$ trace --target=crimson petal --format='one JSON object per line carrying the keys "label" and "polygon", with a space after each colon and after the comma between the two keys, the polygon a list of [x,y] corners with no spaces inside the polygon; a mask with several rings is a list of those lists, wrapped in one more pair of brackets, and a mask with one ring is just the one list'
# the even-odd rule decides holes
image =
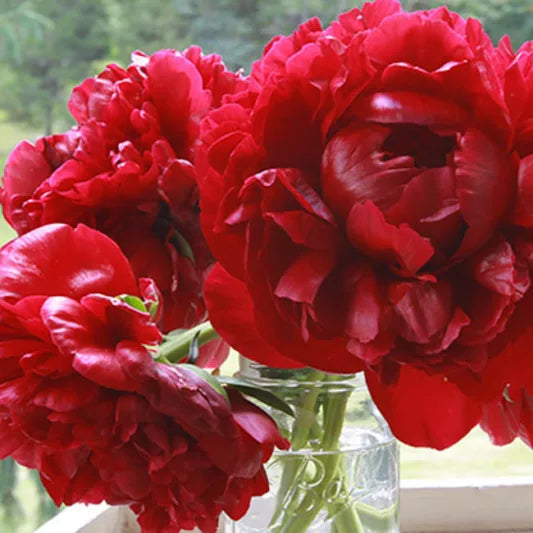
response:
{"label": "crimson petal", "polygon": [[384,215],[373,202],[368,201],[352,206],[347,222],[347,235],[356,248],[371,257],[393,265],[408,275],[413,276],[422,268],[433,255],[433,248],[429,240],[421,236],[406,224],[401,224],[397,227],[386,222]]}
{"label": "crimson petal", "polygon": [[304,365],[296,361],[288,358],[279,353],[262,338],[258,332],[255,324],[253,303],[244,283],[230,275],[218,262],[211,271],[204,285],[204,292],[210,319],[217,332],[235,349],[247,357],[251,359],[267,365],[282,368],[297,368]]}
{"label": "crimson petal", "polygon": [[382,384],[377,376],[371,371],[366,371],[367,384],[373,399],[390,426],[392,431],[397,438],[410,445],[444,449],[454,444],[467,434],[479,421],[481,416],[481,408],[479,403],[462,393],[457,386],[441,375],[430,376],[423,371],[409,366],[402,366],[397,383],[387,386]]}
{"label": "crimson petal", "polygon": [[369,199],[381,208],[387,208],[400,196],[402,188],[420,171],[414,165],[413,159],[408,156],[397,157],[390,159],[385,158],[382,152],[382,145],[390,134],[390,129],[379,125],[356,125],[340,131],[329,143],[324,152],[322,160],[321,181],[324,197],[328,205],[342,218],[346,218],[354,204]]}
{"label": "crimson petal", "polygon": [[101,293],[115,295],[123,293],[130,294],[137,294],[136,282],[128,262],[114,242],[103,234],[81,225],[74,228],[61,224],[54,224],[41,227],[9,243],[0,250],[0,298],[8,301],[17,300],[26,295],[61,295],[76,299],[90,293]]}
{"label": "crimson petal", "polygon": [[353,110],[358,117],[367,121],[391,124],[399,123],[403,124],[408,123],[430,126],[439,126],[456,127],[464,123],[468,116],[464,109],[452,101],[422,93],[398,91],[378,92],[363,97],[356,101]]}
{"label": "crimson petal", "polygon": [[179,158],[188,155],[187,150],[191,148],[191,134],[195,133],[192,128],[198,127],[199,118],[207,111],[210,101],[210,94],[202,88],[203,82],[200,74],[194,64],[182,56],[170,50],[162,50],[152,55],[146,68],[148,76],[148,86],[152,100],[158,110],[163,129]]}
{"label": "crimson petal", "polygon": [[463,257],[481,246],[492,236],[505,214],[514,192],[514,172],[512,166],[502,148],[479,130],[471,129],[458,139],[459,150],[455,152],[457,191],[462,217],[469,226],[456,256]]}
{"label": "crimson petal", "polygon": [[436,283],[417,281],[406,283],[393,283],[389,288],[389,297],[402,324],[398,327],[402,336],[408,341],[420,344],[427,343],[437,333],[446,329],[452,316],[452,291],[450,285],[443,281]]}
{"label": "crimson petal", "polygon": [[533,227],[533,154],[521,159],[520,164],[518,178],[518,184],[517,197],[515,209],[513,214],[513,218],[516,224],[529,228]]}

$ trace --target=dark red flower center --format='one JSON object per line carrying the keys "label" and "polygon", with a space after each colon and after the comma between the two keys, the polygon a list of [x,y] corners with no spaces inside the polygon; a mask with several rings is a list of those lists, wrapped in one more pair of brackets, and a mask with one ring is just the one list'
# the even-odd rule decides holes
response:
{"label": "dark red flower center", "polygon": [[416,168],[438,168],[446,165],[448,155],[454,149],[456,142],[455,135],[442,136],[435,133],[428,127],[415,124],[392,124],[387,126],[391,131],[390,135],[386,138],[382,146],[383,151],[386,159],[391,159],[405,155],[413,157]]}

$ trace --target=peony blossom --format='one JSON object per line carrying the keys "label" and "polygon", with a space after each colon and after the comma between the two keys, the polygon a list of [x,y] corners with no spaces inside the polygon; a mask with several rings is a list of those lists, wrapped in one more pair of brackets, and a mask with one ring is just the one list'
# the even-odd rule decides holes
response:
{"label": "peony blossom", "polygon": [[211,108],[219,106],[226,96],[240,90],[245,83],[240,76],[227,70],[217,55],[204,56],[196,46],[181,53],[165,49],[148,57],[140,53],[134,54],[132,65],[127,70],[111,63],[98,77],[88,79],[74,89],[69,102],[69,108],[78,125],[67,133],[41,138],[33,145],[25,141],[18,145],[8,159],[3,182],[3,204],[5,217],[20,235],[46,223],[62,222],[74,225],[81,222],[104,232],[115,240],[129,259],[137,277],[149,277],[155,281],[162,293],[164,301],[163,312],[159,323],[164,331],[190,327],[205,319],[205,307],[202,297],[203,281],[213,260],[200,231],[197,187],[194,169],[191,163],[194,157],[200,120]]}
{"label": "peony blossom", "polygon": [[[533,58],[533,41],[524,43],[515,54],[508,39],[503,39],[500,48],[499,68],[504,82],[504,95],[515,133],[513,147],[519,158],[516,196],[512,214],[512,222],[521,229],[515,233],[515,246],[520,249],[520,253],[531,266],[532,249],[530,235],[533,224]],[[527,373],[524,379],[517,384],[510,382],[503,395],[484,406],[481,425],[489,434],[495,444],[507,444],[519,436],[528,446],[533,446],[533,381]],[[520,323],[526,325],[530,316],[527,307]],[[525,362],[516,369],[519,373],[524,367]],[[524,348],[523,357],[527,358],[528,350]]]}
{"label": "peony blossom", "polygon": [[[291,36],[274,38],[253,66],[248,91],[207,115],[202,124],[202,147],[198,159],[203,229],[218,263],[207,280],[206,295],[210,318],[222,337],[248,357],[272,366],[309,366],[331,372],[354,372],[364,368],[371,394],[397,436],[410,444],[444,448],[456,442],[481,420],[484,404],[500,399],[507,385],[520,389],[532,383],[533,369],[528,357],[532,333],[530,275],[533,240],[528,230],[531,139],[531,58],[528,46],[513,59],[507,39],[495,48],[477,20],[465,20],[444,8],[405,14],[395,0],[378,0],[344,14],[324,30],[316,18],[306,22]],[[518,92],[508,88],[520,79]]]}
{"label": "peony blossom", "polygon": [[277,447],[288,447],[271,418],[234,391],[215,391],[204,378],[184,366],[171,366],[154,361],[153,354],[162,337],[145,306],[152,302],[153,286],[143,279],[141,293],[127,259],[111,239],[88,227],[53,224],[29,232],[0,249],[0,457],[13,456],[19,463],[38,470],[43,483],[56,504],[82,502],[130,505],[138,517],[143,533],[164,533],[198,527],[205,533],[215,533],[221,511],[238,520],[247,510],[251,497],[269,491],[263,464]]}

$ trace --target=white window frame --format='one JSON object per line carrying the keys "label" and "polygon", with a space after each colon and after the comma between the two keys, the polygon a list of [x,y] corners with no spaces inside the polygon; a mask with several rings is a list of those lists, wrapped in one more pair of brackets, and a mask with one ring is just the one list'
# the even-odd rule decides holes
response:
{"label": "white window frame", "polygon": [[400,500],[400,521],[402,533],[428,533],[432,532],[447,533],[481,533],[496,532],[500,533],[521,532],[533,533],[533,477],[474,478],[443,480],[407,480],[401,483]]}
{"label": "white window frame", "polygon": [[[479,478],[429,481],[425,480],[407,480],[402,482],[400,494],[400,520],[402,533],[507,533],[514,532],[533,533],[533,477],[516,477],[514,478]],[[139,533],[139,528],[132,513],[125,507],[110,507],[106,505],[89,506],[75,505],[63,511],[38,529],[35,533]],[[225,529],[222,523],[218,533],[230,533],[229,528]]]}

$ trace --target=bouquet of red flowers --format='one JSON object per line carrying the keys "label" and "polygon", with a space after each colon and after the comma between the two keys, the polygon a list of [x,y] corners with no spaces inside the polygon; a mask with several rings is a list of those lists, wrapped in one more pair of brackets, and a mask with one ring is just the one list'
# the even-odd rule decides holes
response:
{"label": "bouquet of red flowers", "polygon": [[168,533],[198,526],[206,533],[214,533],[221,511],[236,520],[245,515],[251,498],[269,491],[264,465],[275,449],[289,447],[271,417],[244,396],[243,392],[287,410],[282,401],[211,373],[226,359],[229,345],[254,361],[276,368],[310,368],[344,375],[363,371],[372,396],[397,438],[412,445],[445,449],[480,424],[498,445],[519,437],[533,446],[533,363],[529,352],[533,334],[533,41],[514,51],[507,37],[494,47],[480,24],[442,8],[405,14],[396,0],[377,0],[343,14],[324,30],[317,18],[306,22],[291,35],[274,37],[247,77],[227,70],[217,55],[204,56],[197,46],[182,52],[163,50],[149,56],[136,52],[128,69],[113,65],[74,89],[68,107],[77,124],[68,132],[18,144],[9,157],[3,177],[3,215],[20,236],[0,249],[0,454],[39,471],[44,486],[57,504],[81,502],[131,505],[145,533]]}

